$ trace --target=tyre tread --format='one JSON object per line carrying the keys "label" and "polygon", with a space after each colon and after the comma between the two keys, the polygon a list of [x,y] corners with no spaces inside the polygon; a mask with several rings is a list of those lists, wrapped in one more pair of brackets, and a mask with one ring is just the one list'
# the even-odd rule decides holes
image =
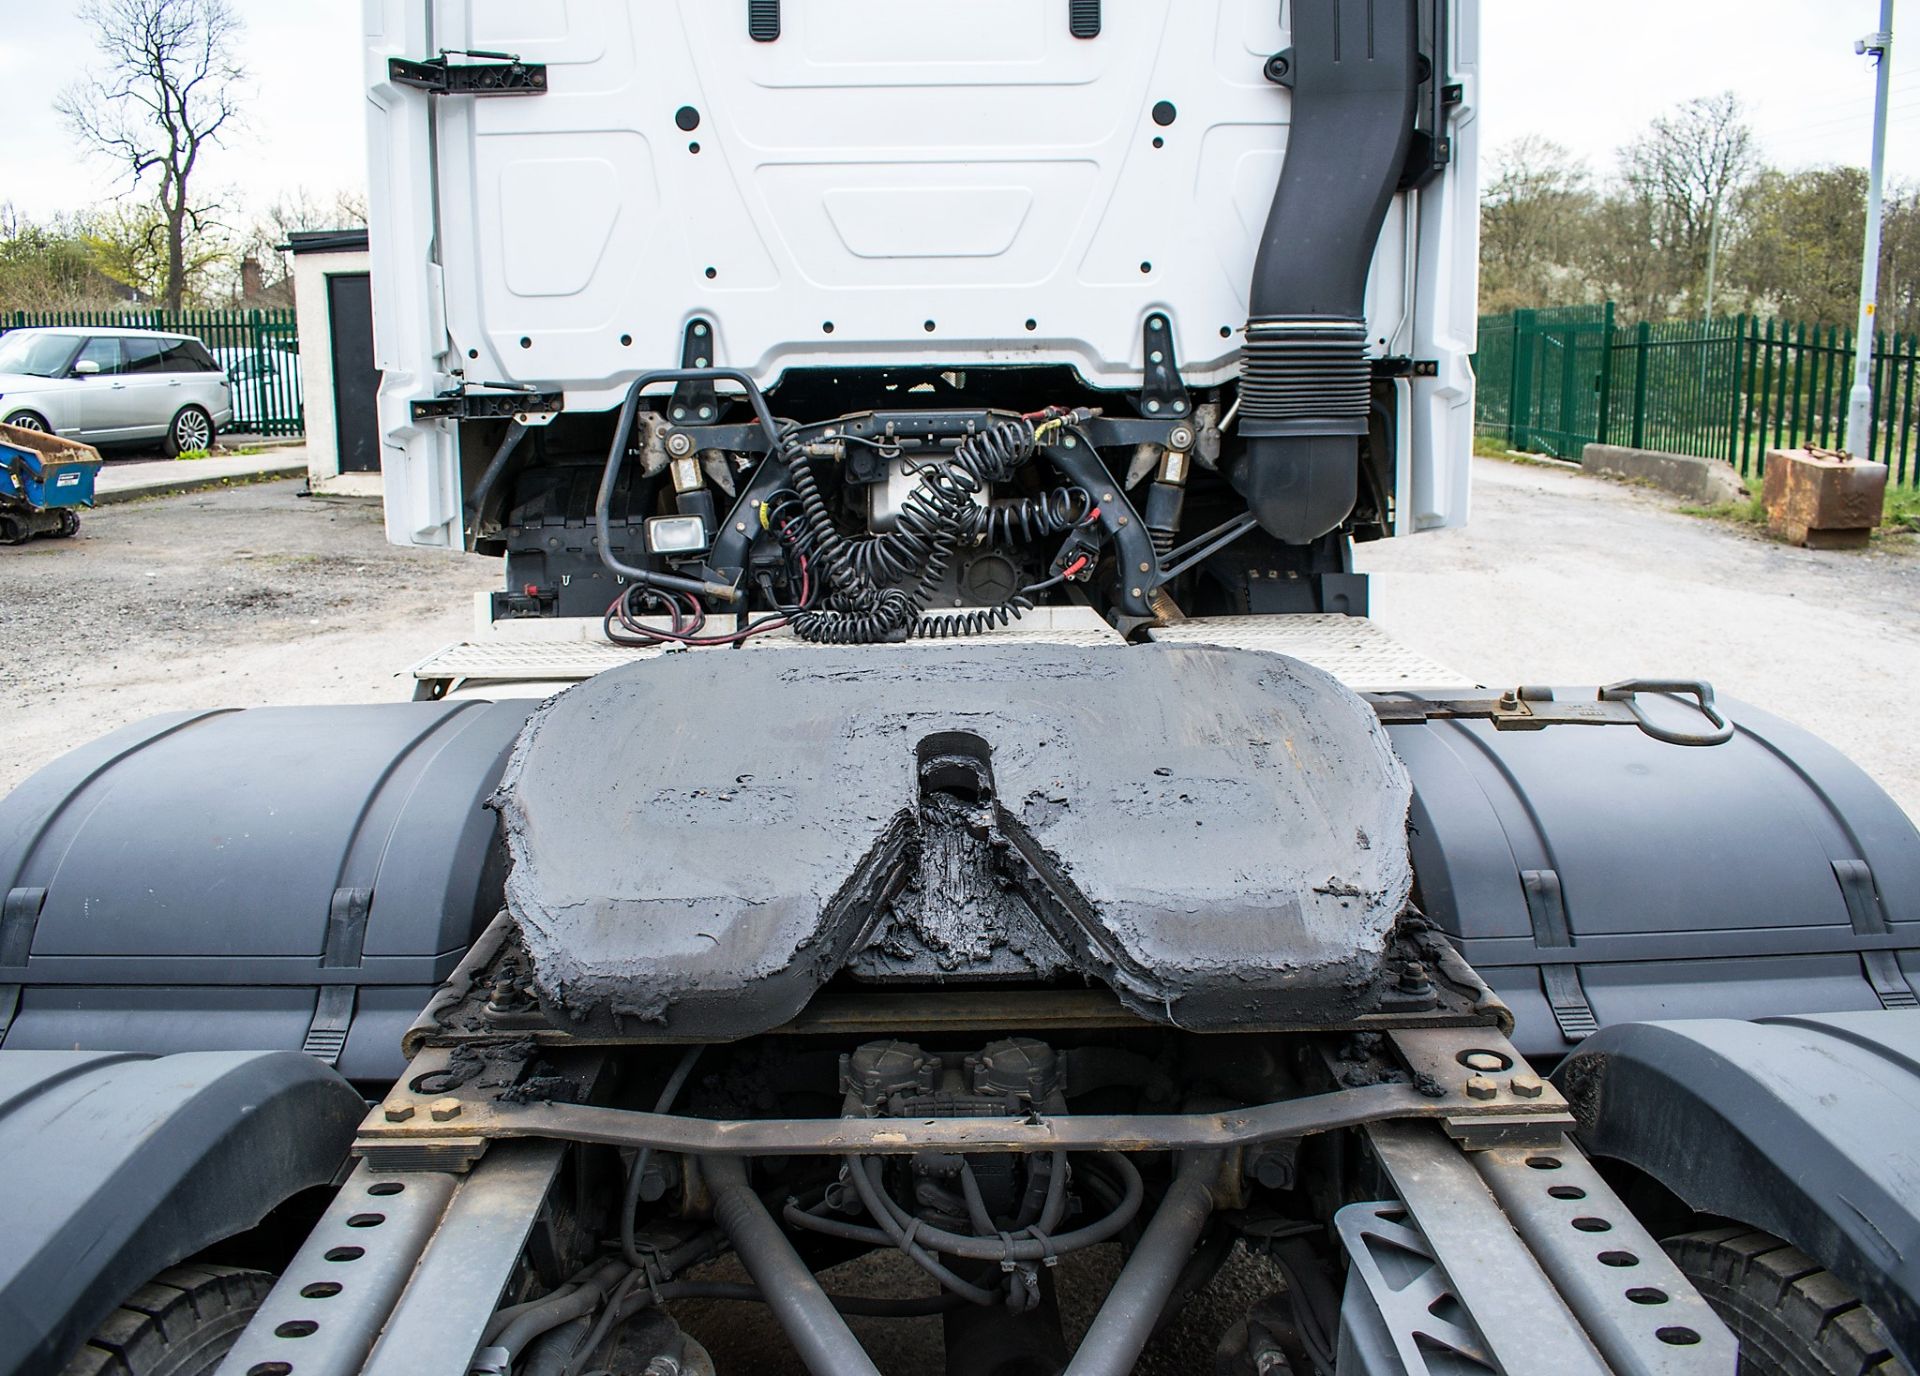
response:
{"label": "tyre tread", "polygon": [[212,1372],[271,1288],[272,1277],[265,1272],[229,1267],[187,1265],[171,1268],[134,1292],[102,1322],[96,1334],[60,1369],[59,1376],[198,1376]]}
{"label": "tyre tread", "polygon": [[1878,1319],[1842,1282],[1801,1251],[1771,1234],[1751,1229],[1722,1227],[1668,1239],[1663,1246],[1740,1340],[1742,1376],[1914,1376],[1893,1352],[1889,1337]]}

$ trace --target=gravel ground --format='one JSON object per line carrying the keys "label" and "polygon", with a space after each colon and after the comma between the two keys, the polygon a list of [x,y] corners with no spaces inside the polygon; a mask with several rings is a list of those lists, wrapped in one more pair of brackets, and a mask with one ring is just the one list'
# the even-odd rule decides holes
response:
{"label": "gravel ground", "polygon": [[1913,817],[1920,818],[1920,734],[1901,716],[1906,690],[1920,680],[1920,536],[1883,534],[1866,552],[1808,551],[1770,540],[1752,527],[1682,515],[1664,495],[1554,469],[1476,458],[1472,519],[1466,527],[1360,547],[1355,564],[1372,575],[1373,617],[1407,644],[1488,684],[1594,685],[1631,677],[1705,678],[1722,694],[1785,717],[1825,738],[1865,768]]}
{"label": "gravel ground", "polygon": [[458,554],[400,549],[385,544],[378,507],[365,501],[303,497],[299,479],[105,507],[86,514],[76,537],[0,549],[0,692],[12,707],[0,757],[0,793],[72,745],[157,712],[204,707],[405,699],[412,685],[395,673],[471,630],[471,592],[498,585],[497,562]]}

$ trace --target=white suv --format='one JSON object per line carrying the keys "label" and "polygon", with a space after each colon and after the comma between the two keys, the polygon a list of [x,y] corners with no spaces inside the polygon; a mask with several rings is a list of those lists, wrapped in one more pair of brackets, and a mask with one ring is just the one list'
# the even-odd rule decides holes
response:
{"label": "white suv", "polygon": [[229,382],[202,342],[189,336],[137,329],[29,328],[0,334],[0,423],[47,431],[94,444],[159,439],[170,456],[211,448],[220,429],[233,420]]}

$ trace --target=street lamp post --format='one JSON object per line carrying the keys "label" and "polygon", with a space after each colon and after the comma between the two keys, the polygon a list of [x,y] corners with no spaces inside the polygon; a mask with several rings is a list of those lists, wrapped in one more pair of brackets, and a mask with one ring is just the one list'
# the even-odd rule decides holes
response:
{"label": "street lamp post", "polygon": [[1849,399],[1845,447],[1855,457],[1865,456],[1870,446],[1872,400],[1871,379],[1881,235],[1883,190],[1894,0],[1881,0],[1879,30],[1856,43],[1856,52],[1874,57],[1877,68],[1876,100],[1862,277],[1860,313],[1856,339],[1855,376]]}

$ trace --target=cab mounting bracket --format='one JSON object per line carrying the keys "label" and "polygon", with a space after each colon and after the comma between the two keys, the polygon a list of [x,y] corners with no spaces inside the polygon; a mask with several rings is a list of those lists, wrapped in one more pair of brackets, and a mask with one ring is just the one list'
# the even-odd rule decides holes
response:
{"label": "cab mounting bracket", "polygon": [[[547,65],[522,62],[517,55],[485,51],[443,50],[438,56],[422,61],[392,57],[388,63],[389,78],[394,84],[422,90],[431,95],[539,95],[547,89]],[[452,54],[489,60],[481,63],[453,64],[448,60]]]}

